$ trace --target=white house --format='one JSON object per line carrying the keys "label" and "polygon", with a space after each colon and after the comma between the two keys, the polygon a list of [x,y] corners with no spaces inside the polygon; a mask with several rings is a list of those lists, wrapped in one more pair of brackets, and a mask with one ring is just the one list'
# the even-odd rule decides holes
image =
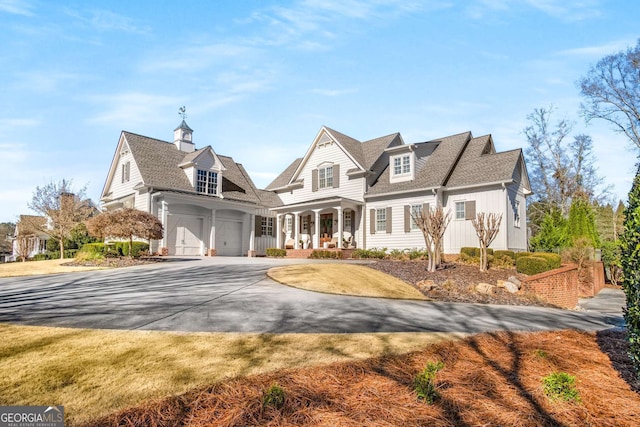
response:
{"label": "white house", "polygon": [[[12,242],[12,247],[13,251],[12,256],[8,257],[8,261],[15,261],[19,260],[22,251],[20,246],[24,244],[24,248],[30,249],[27,259],[39,254],[44,254],[46,251],[46,246],[49,236],[41,231],[37,231],[37,228],[41,228],[47,225],[48,219],[42,216],[24,215],[20,215],[20,219],[16,225]],[[23,242],[22,239],[27,239],[28,243]]]}
{"label": "white house", "polygon": [[322,127],[304,156],[297,159],[266,188],[278,194],[283,203],[271,210],[277,214],[277,246],[282,247],[288,240],[296,249],[308,237],[313,248],[321,247],[328,239],[336,243],[350,239],[351,247],[399,249],[425,247],[423,235],[411,218],[411,213],[437,204],[451,210],[453,217],[444,237],[444,253],[458,253],[462,246],[478,246],[477,236],[470,220],[479,212],[502,214],[501,230],[491,246],[496,249],[527,250],[525,199],[531,192],[522,149],[497,153],[490,135],[475,138],[468,132],[420,143],[405,144],[399,133],[361,142],[327,127]]}
{"label": "white house", "polygon": [[423,236],[411,219],[411,213],[429,206],[441,205],[454,213],[444,239],[445,253],[456,253],[464,246],[477,246],[477,238],[470,220],[476,212],[499,213],[503,216],[500,233],[492,245],[495,249],[527,250],[525,198],[531,192],[522,150],[497,153],[490,135],[474,138],[469,132],[420,143],[406,144],[398,133],[362,142],[327,127],[321,128],[304,156],[295,160],[264,190],[257,189],[244,168],[230,157],[217,154],[210,145],[196,150],[192,131],[184,120],[174,131],[174,142],[168,142],[122,131],[100,199],[105,209],[132,207],[155,214],[166,228],[163,241],[152,242],[151,250],[172,255],[264,255],[267,248],[320,248],[324,246],[401,249],[425,247]]}

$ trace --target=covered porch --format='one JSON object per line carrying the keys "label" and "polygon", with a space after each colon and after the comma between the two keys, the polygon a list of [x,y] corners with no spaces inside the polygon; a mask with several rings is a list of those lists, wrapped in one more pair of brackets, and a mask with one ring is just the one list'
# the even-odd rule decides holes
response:
{"label": "covered porch", "polygon": [[276,243],[278,248],[290,250],[306,250],[310,252],[314,249],[355,249],[358,245],[361,238],[361,232],[362,216],[364,212],[363,203],[345,198],[336,197],[325,199],[321,199],[279,207],[270,209],[276,213],[277,222]]}

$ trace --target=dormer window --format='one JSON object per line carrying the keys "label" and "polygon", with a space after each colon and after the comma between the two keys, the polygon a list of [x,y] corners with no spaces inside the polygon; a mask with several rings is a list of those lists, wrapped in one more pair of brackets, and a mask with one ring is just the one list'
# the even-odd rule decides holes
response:
{"label": "dormer window", "polygon": [[390,157],[390,182],[400,182],[412,180],[414,177],[414,153],[404,153]]}
{"label": "dormer window", "polygon": [[201,170],[197,170],[196,185],[196,191],[199,193],[206,194],[217,195],[218,177],[217,172]]}

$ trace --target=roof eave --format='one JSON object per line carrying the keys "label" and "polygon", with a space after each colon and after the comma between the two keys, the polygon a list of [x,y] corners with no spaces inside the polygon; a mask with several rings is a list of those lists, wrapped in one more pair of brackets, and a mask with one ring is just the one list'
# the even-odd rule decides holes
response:
{"label": "roof eave", "polygon": [[488,182],[471,184],[452,187],[445,187],[445,191],[450,191],[463,190],[473,188],[490,186],[499,185],[507,185],[516,182],[512,179],[508,180],[503,180]]}
{"label": "roof eave", "polygon": [[433,187],[426,187],[416,188],[404,190],[394,191],[376,194],[365,194],[363,198],[367,199],[392,196],[406,194],[420,192],[435,192],[443,187],[439,186],[435,186]]}

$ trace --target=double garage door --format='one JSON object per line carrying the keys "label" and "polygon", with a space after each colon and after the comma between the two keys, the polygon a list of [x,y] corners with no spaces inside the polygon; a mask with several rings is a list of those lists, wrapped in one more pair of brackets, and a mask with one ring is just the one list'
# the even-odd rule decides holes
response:
{"label": "double garage door", "polygon": [[[209,232],[204,230],[204,219],[201,217],[182,214],[177,215],[169,215],[168,220],[167,232],[169,255],[175,255],[196,256],[202,254],[208,240]],[[222,256],[242,256],[242,223],[234,221],[216,220],[216,243],[217,255]]]}

